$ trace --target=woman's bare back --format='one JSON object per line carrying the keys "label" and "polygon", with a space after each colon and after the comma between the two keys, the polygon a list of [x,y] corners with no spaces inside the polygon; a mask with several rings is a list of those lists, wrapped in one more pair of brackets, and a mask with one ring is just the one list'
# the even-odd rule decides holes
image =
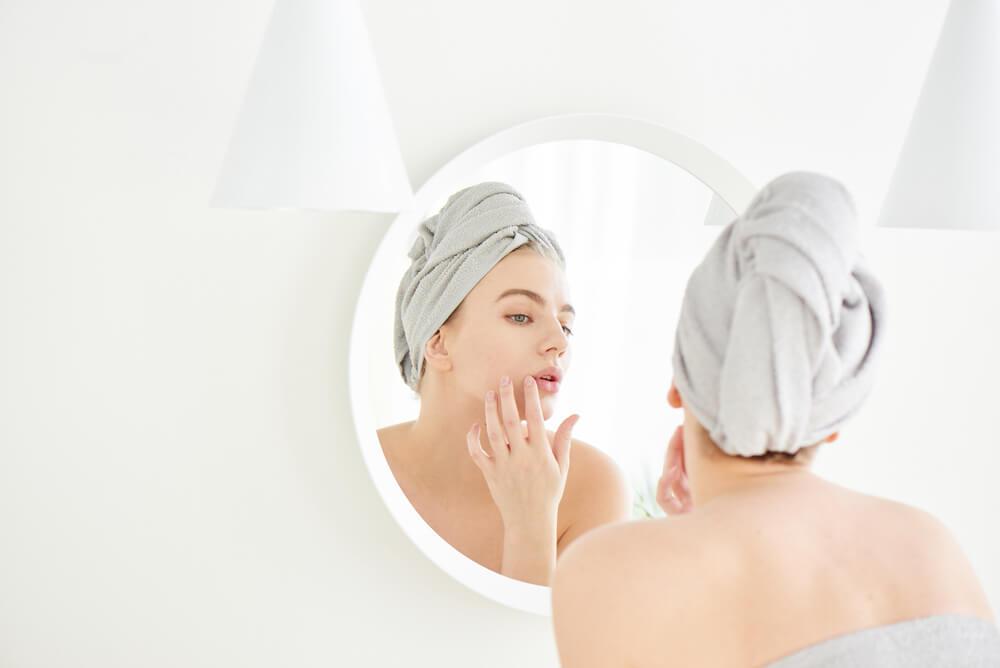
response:
{"label": "woman's bare back", "polygon": [[[902,504],[857,493],[815,478],[815,483],[792,489],[766,489],[757,494],[720,499],[686,516],[625,526],[634,549],[664,555],[662,559],[630,573],[626,590],[647,592],[632,609],[636,627],[647,629],[636,641],[646,647],[633,656],[669,658],[678,665],[759,665],[837,635],[894,622],[945,613],[960,613],[992,619],[992,613],[972,569],[949,532],[930,515]],[[674,606],[664,606],[664,596],[683,603],[683,632],[678,636],[662,631],[678,625],[664,616],[678,614]]]}

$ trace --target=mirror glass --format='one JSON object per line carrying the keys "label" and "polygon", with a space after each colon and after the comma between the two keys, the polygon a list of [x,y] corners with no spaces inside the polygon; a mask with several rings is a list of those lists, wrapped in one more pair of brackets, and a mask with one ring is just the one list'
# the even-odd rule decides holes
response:
{"label": "mirror glass", "polygon": [[[576,315],[572,330],[572,362],[555,400],[555,412],[545,424],[551,432],[571,413],[582,416],[572,435],[608,455],[624,474],[632,493],[631,518],[662,516],[654,497],[668,439],[681,416],[667,406],[674,333],[687,277],[719,233],[718,224],[726,224],[736,215],[712,189],[676,165],[632,146],[596,140],[567,140],[539,144],[511,152],[456,179],[447,194],[420,213],[420,220],[438,213],[452,192],[488,180],[510,184],[524,197],[538,225],[554,233],[566,257],[565,274]],[[395,363],[393,343],[395,292],[410,263],[407,253],[417,233],[415,224],[393,258],[383,259],[377,270],[384,275],[361,317],[367,342],[367,401],[379,432],[417,419],[421,399],[403,382]],[[476,545],[452,538],[451,545],[467,556],[495,572],[499,568]],[[456,535],[454,526],[444,532],[435,511],[420,507],[425,501],[407,496],[417,512],[440,536]],[[456,499],[440,501],[453,504],[456,519],[465,511]],[[406,471],[392,471],[404,491]],[[434,496],[434,489],[421,491]]]}

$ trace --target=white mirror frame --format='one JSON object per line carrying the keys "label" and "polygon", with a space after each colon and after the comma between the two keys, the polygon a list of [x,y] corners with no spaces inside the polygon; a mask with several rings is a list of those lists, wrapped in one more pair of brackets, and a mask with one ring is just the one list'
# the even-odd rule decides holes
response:
{"label": "white mirror frame", "polygon": [[448,162],[419,189],[407,210],[401,212],[388,229],[367,270],[355,310],[350,347],[349,373],[350,393],[355,426],[364,461],[376,488],[401,529],[429,559],[453,578],[480,594],[509,607],[545,616],[551,616],[550,587],[519,581],[492,571],[464,555],[437,534],[414,509],[396,481],[382,451],[370,403],[368,371],[369,341],[362,323],[365,313],[378,306],[373,304],[374,294],[386,294],[374,287],[387,281],[397,284],[401,277],[377,271],[380,266],[395,266],[396,255],[407,252],[406,242],[433,205],[445,199],[465,176],[505,155],[534,145],[569,140],[597,140],[627,145],[659,157],[685,170],[707,186],[734,211],[743,212],[757,191],[752,183],[724,159],[693,140],[650,122],[621,116],[594,114],[573,114],[542,118],[503,130],[470,147]]}

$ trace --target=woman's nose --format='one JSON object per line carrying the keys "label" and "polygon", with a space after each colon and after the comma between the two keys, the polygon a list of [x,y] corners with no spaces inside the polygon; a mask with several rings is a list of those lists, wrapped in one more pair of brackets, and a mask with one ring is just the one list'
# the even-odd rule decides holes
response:
{"label": "woman's nose", "polygon": [[569,341],[568,336],[564,330],[561,322],[557,321],[551,333],[546,340],[546,350],[556,349],[560,354],[567,349]]}

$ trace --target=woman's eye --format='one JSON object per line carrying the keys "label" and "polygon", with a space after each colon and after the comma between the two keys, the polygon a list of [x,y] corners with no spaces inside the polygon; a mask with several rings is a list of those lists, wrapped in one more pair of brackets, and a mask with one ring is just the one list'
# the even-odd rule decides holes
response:
{"label": "woman's eye", "polygon": [[[527,324],[531,322],[530,316],[523,314],[513,314],[506,317],[517,324]],[[572,329],[568,326],[562,325],[563,331],[568,335],[572,335],[573,333]]]}

